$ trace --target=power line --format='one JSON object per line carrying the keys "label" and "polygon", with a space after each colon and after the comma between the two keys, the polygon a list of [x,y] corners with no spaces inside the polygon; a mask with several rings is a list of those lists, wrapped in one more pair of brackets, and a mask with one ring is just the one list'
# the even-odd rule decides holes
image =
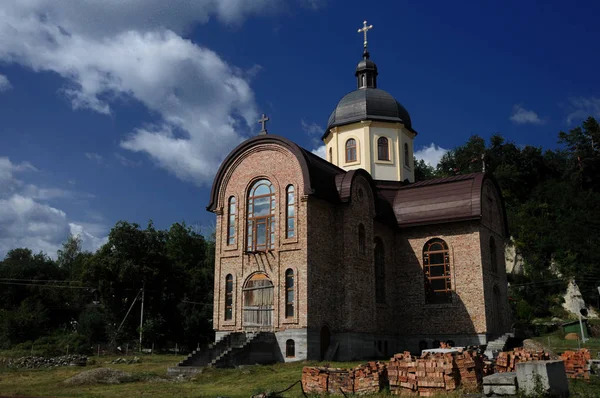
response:
{"label": "power line", "polygon": [[94,289],[93,287],[81,286],[55,285],[57,284],[33,284],[29,283],[11,282],[0,281],[0,284],[7,285],[29,286],[41,287],[58,288],[79,289]]}

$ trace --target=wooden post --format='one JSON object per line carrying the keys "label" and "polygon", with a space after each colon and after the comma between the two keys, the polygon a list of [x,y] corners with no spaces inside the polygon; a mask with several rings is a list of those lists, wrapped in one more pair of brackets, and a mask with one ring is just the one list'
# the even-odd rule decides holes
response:
{"label": "wooden post", "polygon": [[97,355],[99,358],[100,354],[100,346],[98,343],[97,350]]}

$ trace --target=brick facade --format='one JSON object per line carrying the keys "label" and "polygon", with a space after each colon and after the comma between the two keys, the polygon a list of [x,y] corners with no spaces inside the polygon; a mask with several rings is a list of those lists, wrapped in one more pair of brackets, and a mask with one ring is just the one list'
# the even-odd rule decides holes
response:
{"label": "brick facade", "polygon": [[[297,155],[283,145],[257,140],[225,161],[214,187],[214,211],[217,217],[214,305],[214,327],[218,334],[244,330],[242,289],[249,278],[256,273],[264,273],[274,284],[273,324],[269,329],[275,333],[283,354],[288,338],[296,342],[296,356],[285,360],[318,359],[323,355],[321,334],[325,327],[331,331],[333,341],[339,344],[336,359],[341,360],[387,355],[406,349],[417,351],[420,342],[452,339],[457,344],[485,343],[487,338],[503,333],[510,326],[504,258],[504,216],[500,196],[495,186],[487,180],[483,187],[480,219],[441,223],[403,228],[394,227],[396,221],[380,217],[376,205],[380,199],[372,180],[360,173],[354,175],[349,186],[349,200],[329,200],[306,191],[307,179],[326,178],[307,171]],[[246,217],[248,193],[252,183],[263,178],[270,180],[276,192],[275,231],[275,248],[266,252],[246,253]],[[444,239],[449,249],[453,296],[451,304],[425,304],[423,246],[432,238]],[[296,188],[296,238],[285,239],[285,188],[291,184]],[[376,237],[384,244],[384,303],[375,303],[376,280],[374,256],[374,244]],[[294,317],[285,317],[285,273],[288,268],[295,272]],[[235,243],[228,246],[228,197],[236,197],[237,206]],[[229,273],[233,276],[233,317],[225,321],[225,279]],[[495,239],[497,271],[491,269],[490,236]],[[361,224],[365,231],[363,252],[358,238]]]}

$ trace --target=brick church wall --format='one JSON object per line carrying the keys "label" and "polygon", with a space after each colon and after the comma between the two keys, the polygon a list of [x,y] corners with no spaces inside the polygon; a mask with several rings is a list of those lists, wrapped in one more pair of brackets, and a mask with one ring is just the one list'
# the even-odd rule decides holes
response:
{"label": "brick church wall", "polygon": [[[307,244],[307,201],[301,198],[304,184],[302,171],[295,157],[286,150],[277,145],[263,144],[252,148],[238,158],[227,172],[219,191],[219,202],[217,207],[215,275],[215,292],[213,321],[215,329],[221,331],[242,330],[243,304],[242,289],[245,281],[255,272],[264,272],[273,281],[275,302],[273,316],[275,328],[305,328],[307,324],[307,286],[306,282]],[[246,234],[246,207],[248,191],[253,182],[261,178],[269,179],[273,185],[276,193],[275,242],[275,249],[268,253],[244,254]],[[294,184],[296,195],[296,238],[285,239],[286,195],[286,187],[290,184]],[[295,317],[285,318],[285,271],[289,268],[293,269],[295,277]],[[227,200],[232,195],[236,197],[237,211],[236,241],[234,245],[227,245]],[[233,310],[233,320],[225,321],[225,276],[232,273],[234,279]]]}
{"label": "brick church wall", "polygon": [[[415,335],[422,334],[478,334],[487,332],[484,295],[483,273],[481,261],[480,236],[477,222],[462,222],[410,228],[404,229],[397,239],[399,279],[398,289],[403,297],[402,305],[398,307],[399,330],[403,334]],[[448,244],[450,254],[453,300],[452,304],[426,304],[425,299],[422,250],[426,242],[434,238],[441,238]]]}
{"label": "brick church wall", "polygon": [[[494,186],[490,181],[486,181],[483,188],[482,203],[482,219],[480,225],[480,236],[482,259],[484,273],[483,277],[485,288],[485,299],[487,311],[486,317],[488,321],[487,326],[489,331],[496,335],[509,331],[511,323],[510,310],[508,303],[508,290],[505,257],[504,221],[500,199]],[[496,270],[492,270],[492,258],[490,242],[492,236],[496,246]],[[498,289],[500,307],[497,314],[495,313],[494,288]],[[499,322],[495,320],[498,316],[500,318]]]}

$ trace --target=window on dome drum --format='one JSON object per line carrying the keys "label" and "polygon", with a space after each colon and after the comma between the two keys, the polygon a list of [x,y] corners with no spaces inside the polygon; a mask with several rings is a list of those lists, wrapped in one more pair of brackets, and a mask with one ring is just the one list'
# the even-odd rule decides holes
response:
{"label": "window on dome drum", "polygon": [[497,253],[495,241],[494,237],[492,236],[489,241],[489,247],[491,264],[491,268],[492,272],[497,273],[498,269],[497,262]]}
{"label": "window on dome drum", "polygon": [[361,255],[365,255],[366,253],[366,242],[365,229],[363,224],[359,224],[358,231],[358,236],[359,254]]}
{"label": "window on dome drum", "polygon": [[333,162],[332,149],[333,148],[329,148],[329,162]]}
{"label": "window on dome drum", "polygon": [[292,269],[288,269],[285,274],[285,286],[286,290],[285,309],[285,314],[286,318],[290,318],[294,316],[294,273]]}
{"label": "window on dome drum", "polygon": [[353,162],[357,161],[357,153],[356,140],[351,138],[346,141],[346,162]]}
{"label": "window on dome drum", "polygon": [[378,160],[383,160],[388,161],[390,160],[388,139],[385,137],[380,137],[377,142],[378,146]]}
{"label": "window on dome drum", "polygon": [[431,304],[452,303],[451,276],[449,254],[449,250],[446,242],[441,239],[435,238],[426,243],[423,249],[423,262],[425,281],[425,289],[426,303]]}
{"label": "window on dome drum", "polygon": [[249,196],[247,202],[247,251],[266,251],[274,248],[274,236],[275,230],[274,226],[275,214],[275,195],[274,188],[270,181],[262,179],[253,184],[249,192]]}
{"label": "window on dome drum", "polygon": [[225,298],[225,320],[232,320],[233,292],[233,278],[231,274],[226,275]]}
{"label": "window on dome drum", "polygon": [[228,226],[227,245],[231,245],[235,244],[236,220],[236,199],[233,195],[229,198],[228,211]]}
{"label": "window on dome drum", "polygon": [[295,357],[295,344],[294,340],[290,339],[289,338],[286,342],[286,356],[287,358],[291,358]]}
{"label": "window on dome drum", "polygon": [[293,238],[295,235],[296,226],[295,219],[295,194],[293,185],[289,185],[286,191],[287,195],[286,200],[286,212],[287,210],[286,219],[286,238]]}
{"label": "window on dome drum", "polygon": [[375,243],[374,257],[375,269],[375,273],[376,303],[385,303],[385,255],[383,243],[380,238],[376,238]]}
{"label": "window on dome drum", "polygon": [[404,145],[404,161],[406,166],[409,167],[410,167],[409,150],[408,144],[406,142]]}

